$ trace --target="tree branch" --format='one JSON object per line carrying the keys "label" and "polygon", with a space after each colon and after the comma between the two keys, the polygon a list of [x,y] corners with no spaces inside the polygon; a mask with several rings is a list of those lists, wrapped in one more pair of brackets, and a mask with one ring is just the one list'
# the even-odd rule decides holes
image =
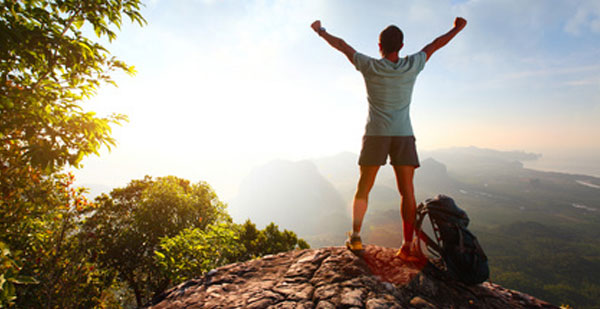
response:
{"label": "tree branch", "polygon": [[[35,90],[39,85],[41,81],[45,79],[53,70],[53,68],[56,63],[57,50],[54,50],[52,57],[50,61],[50,67],[36,82],[31,88],[31,90]],[[81,12],[82,8],[80,6],[69,18],[63,30],[60,35],[60,37],[63,37],[70,28],[78,14]]]}

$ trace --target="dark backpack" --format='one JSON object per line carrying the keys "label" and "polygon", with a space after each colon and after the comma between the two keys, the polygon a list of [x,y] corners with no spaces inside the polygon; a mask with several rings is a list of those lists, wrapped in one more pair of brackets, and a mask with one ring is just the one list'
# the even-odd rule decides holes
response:
{"label": "dark backpack", "polygon": [[[457,206],[452,198],[444,195],[439,195],[432,199],[428,199],[418,205],[415,226],[416,239],[422,240],[431,254],[429,258],[433,265],[439,269],[444,270],[453,278],[467,284],[479,284],[489,278],[489,270],[487,258],[476,238],[467,228],[469,221],[468,214]],[[433,231],[434,240],[423,231],[423,222],[425,217],[429,217]],[[421,250],[421,241],[417,241],[418,250]]]}

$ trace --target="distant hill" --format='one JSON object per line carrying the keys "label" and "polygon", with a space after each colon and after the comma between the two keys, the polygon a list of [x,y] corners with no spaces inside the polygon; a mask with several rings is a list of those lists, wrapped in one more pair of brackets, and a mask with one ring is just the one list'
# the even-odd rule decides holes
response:
{"label": "distant hill", "polygon": [[330,182],[321,175],[313,162],[307,161],[293,162],[279,160],[255,168],[243,181],[240,187],[239,194],[231,204],[230,211],[233,217],[242,220],[249,218],[259,226],[265,225],[273,221],[282,228],[288,229],[305,236],[334,234],[343,235],[350,221],[349,214],[349,209],[340,195]]}
{"label": "distant hill", "polygon": [[494,166],[499,164],[504,165],[507,163],[516,163],[517,166],[523,166],[520,163],[527,161],[535,161],[542,157],[542,154],[529,153],[522,151],[500,151],[491,149],[481,148],[472,146],[468,147],[456,147],[441,149],[430,151],[426,151],[419,153],[424,157],[433,157],[450,166],[457,168],[473,167],[476,168],[488,166]]}
{"label": "distant hill", "polygon": [[[461,207],[466,209],[476,227],[492,227],[509,224],[518,219],[544,223],[571,226],[575,223],[582,227],[587,224],[600,225],[600,179],[591,176],[544,172],[524,168],[520,160],[534,160],[541,155],[522,152],[505,152],[473,147],[464,147],[425,152],[421,156],[421,167],[416,170],[415,177],[416,198],[418,202],[442,193],[453,197]],[[339,155],[298,162],[284,161],[274,161],[256,168],[246,178],[240,187],[239,194],[231,203],[230,211],[238,221],[249,217],[260,225],[273,221],[282,227],[294,230],[302,237],[306,237],[310,240],[313,235],[334,231],[341,234],[350,229],[350,208],[358,177],[357,154],[343,153]],[[365,233],[367,237],[370,226],[375,223],[375,229],[380,229],[382,222],[398,219],[400,199],[392,167],[388,166],[382,167],[370,196],[369,207],[365,220]],[[322,243],[318,245],[335,245],[335,243]]]}

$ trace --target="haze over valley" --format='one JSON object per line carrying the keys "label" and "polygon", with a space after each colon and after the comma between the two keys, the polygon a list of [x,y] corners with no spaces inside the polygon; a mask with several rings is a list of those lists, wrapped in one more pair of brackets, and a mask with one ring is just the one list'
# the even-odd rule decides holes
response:
{"label": "haze over valley", "polygon": [[[592,308],[599,300],[595,293],[600,287],[600,281],[595,275],[600,269],[600,178],[587,175],[540,171],[523,167],[523,162],[538,159],[540,155],[518,151],[506,152],[470,147],[421,152],[421,166],[415,174],[415,186],[417,202],[441,193],[453,197],[459,206],[465,209],[471,220],[470,228],[478,237],[490,260],[492,281],[557,302],[566,300],[583,308]],[[243,181],[238,196],[230,202],[229,210],[235,220],[242,221],[249,218],[261,226],[272,221],[281,227],[295,231],[314,247],[342,245],[351,226],[351,201],[358,177],[357,154],[341,153],[337,155],[302,161],[273,161],[255,168]],[[389,165],[382,167],[370,196],[369,205],[362,231],[363,240],[367,243],[396,248],[400,246],[402,237],[398,194],[392,169]]]}

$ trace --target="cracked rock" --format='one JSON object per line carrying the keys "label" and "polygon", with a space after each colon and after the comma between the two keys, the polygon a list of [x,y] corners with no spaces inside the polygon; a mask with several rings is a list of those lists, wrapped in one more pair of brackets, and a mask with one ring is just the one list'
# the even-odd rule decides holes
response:
{"label": "cracked rock", "polygon": [[301,308],[307,309],[364,308],[374,309],[389,308],[559,308],[534,297],[487,282],[479,285],[467,286],[459,282],[455,282],[425,265],[406,264],[395,255],[397,249],[368,245],[359,258],[344,247],[332,247],[291,251],[240,263],[231,264],[212,270],[202,277],[185,282],[166,291],[145,307],[150,308]]}

